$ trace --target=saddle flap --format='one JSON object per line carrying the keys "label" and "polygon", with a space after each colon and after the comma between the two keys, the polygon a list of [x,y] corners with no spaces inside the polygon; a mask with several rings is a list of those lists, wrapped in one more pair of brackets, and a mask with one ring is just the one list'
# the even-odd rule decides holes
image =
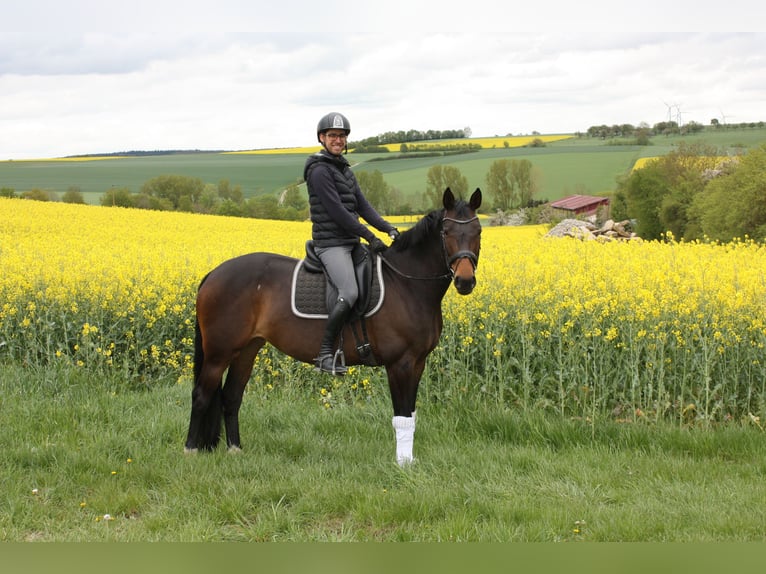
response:
{"label": "saddle flap", "polygon": [[[304,318],[314,318],[319,319],[328,317],[327,305],[329,285],[323,272],[319,273],[308,270],[305,258],[297,262],[293,274],[291,288],[291,306],[294,315]],[[371,282],[365,291],[369,292],[369,296],[360,296],[359,304],[365,298],[367,302],[363,309],[356,310],[368,317],[376,313],[383,304],[385,289],[382,274],[382,260],[379,256],[374,261],[374,267],[370,270]]]}
{"label": "saddle flap", "polygon": [[316,273],[323,273],[323,266],[315,251],[313,240],[307,240],[305,246],[305,258],[303,262],[304,269],[309,272]]}

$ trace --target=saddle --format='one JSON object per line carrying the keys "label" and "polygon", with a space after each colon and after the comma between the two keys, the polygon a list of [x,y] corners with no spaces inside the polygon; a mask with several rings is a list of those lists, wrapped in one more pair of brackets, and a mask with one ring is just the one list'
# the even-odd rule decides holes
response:
{"label": "saddle", "polygon": [[[338,293],[336,288],[329,280],[320,259],[315,253],[313,240],[306,241],[306,254],[304,259],[298,261],[294,270],[291,285],[291,306],[293,314],[301,318],[314,319],[328,319],[329,309],[337,302]],[[370,250],[369,247],[360,243],[355,248],[352,254],[359,291],[359,297],[347,322],[351,324],[357,344],[357,350],[362,358],[369,357],[371,350],[367,335],[365,319],[375,314],[382,305],[385,291],[382,275],[382,259]],[[356,323],[361,325],[361,335],[357,334]]]}
{"label": "saddle", "polygon": [[[315,253],[313,241],[309,240],[306,244],[306,257],[299,261],[294,269],[291,288],[291,305],[293,313],[298,317],[314,319],[327,319],[330,309],[337,300],[337,290],[327,277],[320,259]],[[370,316],[377,312],[382,304],[384,289],[381,268],[381,260],[376,254],[372,253],[366,245],[358,244],[352,253],[359,292],[359,296],[351,316],[351,320]]]}

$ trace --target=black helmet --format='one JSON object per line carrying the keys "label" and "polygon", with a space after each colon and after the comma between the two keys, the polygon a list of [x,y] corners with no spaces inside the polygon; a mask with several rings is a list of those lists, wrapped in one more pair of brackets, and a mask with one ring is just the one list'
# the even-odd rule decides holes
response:
{"label": "black helmet", "polygon": [[339,113],[329,113],[321,118],[317,126],[317,137],[319,142],[319,134],[320,134],[330,129],[340,129],[345,131],[346,135],[350,135],[351,128],[350,123],[346,117]]}

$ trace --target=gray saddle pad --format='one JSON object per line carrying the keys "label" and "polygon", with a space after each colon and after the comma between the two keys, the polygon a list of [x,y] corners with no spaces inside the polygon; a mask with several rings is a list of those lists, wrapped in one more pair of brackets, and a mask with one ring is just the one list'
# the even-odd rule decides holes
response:
{"label": "gray saddle pad", "polygon": [[[297,317],[316,319],[324,319],[328,318],[327,299],[327,281],[325,273],[308,272],[305,268],[301,259],[296,265],[293,274],[291,286],[291,305],[292,311]],[[385,289],[382,276],[382,258],[378,257],[373,275],[369,302],[364,312],[364,317],[369,317],[378,311],[383,304]]]}

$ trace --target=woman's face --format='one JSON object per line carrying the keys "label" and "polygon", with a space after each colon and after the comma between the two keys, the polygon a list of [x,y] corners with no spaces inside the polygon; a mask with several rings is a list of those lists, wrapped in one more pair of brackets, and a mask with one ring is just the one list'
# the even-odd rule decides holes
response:
{"label": "woman's face", "polygon": [[332,129],[320,134],[320,140],[326,149],[333,155],[341,155],[346,145],[347,140],[347,136],[344,131]]}

